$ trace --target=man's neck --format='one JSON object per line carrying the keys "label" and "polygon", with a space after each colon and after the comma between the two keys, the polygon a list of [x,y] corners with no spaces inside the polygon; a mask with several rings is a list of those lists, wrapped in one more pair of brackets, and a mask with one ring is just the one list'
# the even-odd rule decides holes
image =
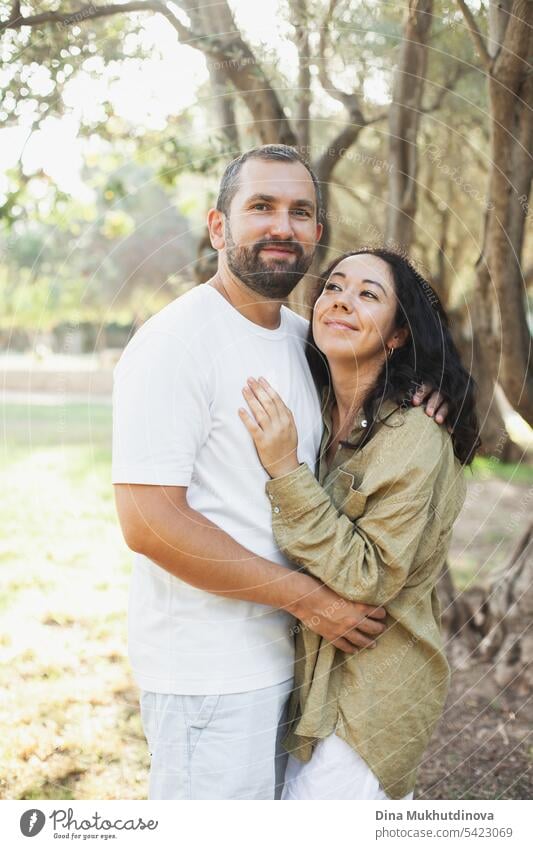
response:
{"label": "man's neck", "polygon": [[277,329],[280,324],[280,313],[282,302],[269,299],[254,292],[227,270],[219,269],[216,273],[207,283],[212,286],[240,313],[251,322],[267,329]]}

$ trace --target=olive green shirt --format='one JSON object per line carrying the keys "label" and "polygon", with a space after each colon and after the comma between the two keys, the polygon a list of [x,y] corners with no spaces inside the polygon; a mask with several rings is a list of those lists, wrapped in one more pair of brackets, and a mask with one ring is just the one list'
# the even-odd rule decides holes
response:
{"label": "olive green shirt", "polygon": [[[422,408],[403,408],[389,401],[383,404],[372,436],[360,450],[341,446],[328,470],[324,455],[331,433],[331,418],[326,411],[317,480],[305,463],[289,474],[267,482],[266,489],[271,502],[273,531],[280,549],[296,564],[321,580],[345,599],[385,606],[387,630],[377,638],[377,646],[348,656],[300,623],[296,638],[295,686],[289,709],[290,730],[284,745],[301,761],[309,760],[316,741],[335,733],[355,749],[378,778],[385,792],[393,799],[401,798],[414,789],[416,772],[434,728],[442,712],[449,684],[449,672],[440,631],[440,611],[435,587],[447,555],[453,525],[465,498],[464,470],[455,457],[449,432],[429,418]],[[360,413],[348,441],[358,445],[366,434],[366,422]]]}

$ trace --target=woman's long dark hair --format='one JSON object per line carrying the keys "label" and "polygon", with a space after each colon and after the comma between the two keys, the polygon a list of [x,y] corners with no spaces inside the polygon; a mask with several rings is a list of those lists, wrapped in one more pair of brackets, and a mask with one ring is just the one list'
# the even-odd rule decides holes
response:
{"label": "woman's long dark hair", "polygon": [[[395,329],[408,328],[409,335],[404,345],[395,349],[394,354],[386,361],[374,387],[363,403],[364,414],[368,421],[367,439],[371,438],[374,424],[379,420],[379,410],[384,401],[389,399],[404,407],[409,405],[418,385],[423,382],[430,384],[441,392],[448,404],[449,409],[447,421],[451,427],[454,452],[462,464],[470,464],[480,444],[478,421],[475,406],[475,382],[463,365],[449,329],[448,319],[438,296],[431,286],[416,269],[411,261],[398,252],[384,248],[370,248],[348,252],[335,259],[321,275],[319,287],[313,299],[313,307],[333,269],[344,259],[351,256],[366,254],[381,258],[391,269],[397,300]],[[311,321],[307,347],[307,358],[318,390],[331,386],[330,374],[326,358],[316,346]]]}

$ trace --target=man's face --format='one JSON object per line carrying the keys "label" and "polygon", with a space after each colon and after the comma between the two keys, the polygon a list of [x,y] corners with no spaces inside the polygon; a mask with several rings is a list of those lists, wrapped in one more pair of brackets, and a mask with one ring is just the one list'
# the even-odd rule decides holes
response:
{"label": "man's face", "polygon": [[243,166],[239,176],[238,189],[232,200],[225,226],[225,249],[227,264],[232,273],[254,292],[272,299],[283,299],[291,292],[310,266],[316,245],[321,233],[321,225],[317,224],[317,204],[313,182],[306,168],[299,162],[281,162],[250,159]]}

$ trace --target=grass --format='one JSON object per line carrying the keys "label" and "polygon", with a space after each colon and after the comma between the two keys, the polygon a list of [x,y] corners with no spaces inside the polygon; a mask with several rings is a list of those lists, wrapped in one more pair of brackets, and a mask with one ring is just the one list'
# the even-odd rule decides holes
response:
{"label": "grass", "polygon": [[1,424],[4,446],[10,449],[21,447],[25,448],[68,445],[92,446],[108,450],[111,430],[111,406],[104,404],[72,404],[41,406],[35,405],[10,404],[2,408]]}
{"label": "grass", "polygon": [[472,474],[474,478],[484,480],[496,478],[518,484],[533,484],[533,465],[523,462],[514,464],[508,463],[503,463],[492,457],[477,457],[472,464],[472,472],[467,472],[467,474]]}
{"label": "grass", "polygon": [[137,697],[126,656],[126,614],[130,557],[122,541],[115,517],[110,480],[111,411],[109,406],[24,407],[7,405],[2,413],[3,441],[0,463],[3,485],[0,491],[0,508],[4,531],[0,545],[0,717],[1,728],[0,797],[7,799],[130,799],[146,797],[147,755],[138,714]]}

